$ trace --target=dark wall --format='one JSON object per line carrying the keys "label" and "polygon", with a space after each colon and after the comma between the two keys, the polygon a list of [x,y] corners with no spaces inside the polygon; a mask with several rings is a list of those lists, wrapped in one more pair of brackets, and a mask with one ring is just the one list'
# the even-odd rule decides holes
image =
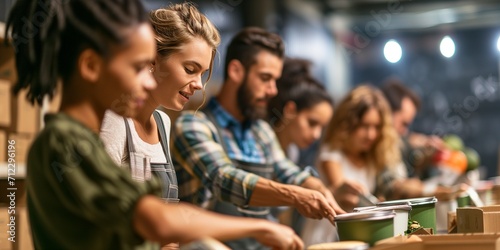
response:
{"label": "dark wall", "polygon": [[0,22],[5,22],[8,16],[8,12],[15,1],[16,0],[0,0]]}
{"label": "dark wall", "polygon": [[[499,175],[497,169],[500,140],[500,110],[499,71],[500,53],[495,49],[500,29],[496,28],[477,28],[448,32],[422,32],[416,33],[408,32],[390,36],[386,35],[376,39],[359,53],[352,54],[351,69],[353,83],[370,82],[379,86],[388,76],[395,76],[401,79],[409,86],[420,94],[423,105],[413,125],[413,130],[424,133],[442,135],[451,133],[459,135],[467,145],[477,150],[481,157],[482,165],[486,167],[488,177]],[[383,56],[383,46],[390,38],[396,38],[403,48],[403,56],[400,62],[393,64],[386,61]],[[456,48],[455,55],[451,58],[444,58],[439,51],[439,43],[444,35],[450,35],[455,42]]]}

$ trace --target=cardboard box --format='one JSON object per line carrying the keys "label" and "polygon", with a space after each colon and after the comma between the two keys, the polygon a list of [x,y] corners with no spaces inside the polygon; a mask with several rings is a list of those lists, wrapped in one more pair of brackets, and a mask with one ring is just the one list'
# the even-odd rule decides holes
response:
{"label": "cardboard box", "polygon": [[39,132],[40,115],[40,109],[38,105],[34,106],[26,99],[27,90],[21,90],[18,95],[12,98],[12,121],[11,132],[21,133],[32,134]]}
{"label": "cardboard box", "polygon": [[0,163],[5,162],[6,162],[7,158],[7,135],[5,131],[1,130],[0,131]]}
{"label": "cardboard box", "polygon": [[[16,207],[15,213],[9,214],[9,210],[14,210],[4,206],[0,208],[0,250],[30,250],[34,249],[30,230],[29,221],[27,210],[25,207],[20,208]],[[15,242],[10,241],[7,239],[11,236],[8,231],[10,230],[8,224],[11,223],[10,216],[14,216],[15,230]]]}
{"label": "cardboard box", "polygon": [[32,241],[31,232],[30,228],[28,215],[27,210],[25,207],[20,207],[16,209],[16,224],[17,222],[18,226],[16,229],[16,241],[13,245],[13,250],[30,250],[34,249]]}
{"label": "cardboard box", "polygon": [[7,189],[10,188],[14,187],[16,188],[15,193],[15,203],[17,208],[24,207],[26,207],[26,186],[25,177],[15,176],[14,175],[15,181],[15,185],[13,186],[9,185],[8,180],[6,177],[1,178],[0,181],[0,207],[3,206],[7,206],[8,208],[10,201],[10,197],[7,196],[11,190]]}
{"label": "cardboard box", "polygon": [[12,97],[11,90],[11,83],[8,81],[0,79],[0,126],[5,127],[9,127],[11,123],[11,95]]}
{"label": "cardboard box", "polygon": [[492,203],[495,204],[500,205],[500,185],[494,185],[492,189]]}
{"label": "cardboard box", "polygon": [[407,250],[470,250],[474,249],[489,250],[500,250],[500,234],[450,234],[448,235],[423,235],[407,237],[408,236],[398,236],[377,242],[375,247],[369,249],[371,250],[398,250],[402,249]]}
{"label": "cardboard box", "polygon": [[17,83],[17,75],[15,63],[15,55],[14,48],[10,45],[5,45],[4,40],[5,39],[0,38],[0,79],[4,79],[9,81],[13,83]]}
{"label": "cardboard box", "polygon": [[456,219],[457,215],[456,216],[456,211],[449,211],[447,215],[447,231],[449,234],[452,233],[457,233],[457,223]]}
{"label": "cardboard box", "polygon": [[471,207],[457,208],[457,233],[500,233],[500,206],[496,206],[476,207]]}
{"label": "cardboard box", "polygon": [[0,250],[9,250],[13,249],[13,245],[11,241],[8,240],[8,224],[10,220],[10,216],[8,213],[8,208],[4,206],[5,207],[0,207]]}
{"label": "cardboard box", "polygon": [[8,138],[8,140],[14,140],[15,142],[14,147],[15,145],[15,158],[16,164],[23,163],[25,163],[27,159],[28,152],[32,142],[33,142],[34,136],[33,134],[27,134],[9,133]]}

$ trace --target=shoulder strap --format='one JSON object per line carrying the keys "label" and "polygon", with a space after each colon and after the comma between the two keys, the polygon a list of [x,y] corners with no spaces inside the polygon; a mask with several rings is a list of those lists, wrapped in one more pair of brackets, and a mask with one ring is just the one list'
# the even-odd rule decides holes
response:
{"label": "shoulder strap", "polygon": [[129,124],[126,118],[124,116],[123,119],[125,124],[126,132],[126,141],[129,153],[135,153],[135,147],[133,141]]}
{"label": "shoulder strap", "polygon": [[158,132],[160,137],[160,141],[162,145],[163,150],[166,157],[167,161],[171,161],[169,159],[170,154],[169,153],[169,147],[166,132],[165,126],[163,120],[159,111],[155,110],[155,111],[153,114],[155,121],[157,125]]}

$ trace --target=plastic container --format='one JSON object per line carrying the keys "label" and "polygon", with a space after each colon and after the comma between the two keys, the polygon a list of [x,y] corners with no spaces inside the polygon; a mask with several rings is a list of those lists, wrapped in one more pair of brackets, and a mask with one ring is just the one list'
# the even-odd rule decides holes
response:
{"label": "plastic container", "polygon": [[405,235],[405,231],[406,231],[408,227],[408,223],[410,216],[410,212],[413,208],[409,205],[405,204],[406,205],[383,206],[378,206],[362,207],[354,208],[354,212],[373,211],[394,211],[395,215],[393,223],[394,225],[394,236]]}
{"label": "plastic container", "polygon": [[410,216],[409,220],[418,221],[421,226],[425,228],[432,228],[435,233],[436,231],[436,207],[437,199],[434,197],[425,197],[421,198],[407,199],[387,201],[378,203],[377,206],[384,206],[405,205],[409,205],[413,208],[410,212]]}
{"label": "plastic container", "polygon": [[373,246],[376,241],[391,237],[394,235],[394,221],[395,213],[391,210],[384,211],[371,211],[342,214],[335,217],[339,238],[340,241],[363,241]]}

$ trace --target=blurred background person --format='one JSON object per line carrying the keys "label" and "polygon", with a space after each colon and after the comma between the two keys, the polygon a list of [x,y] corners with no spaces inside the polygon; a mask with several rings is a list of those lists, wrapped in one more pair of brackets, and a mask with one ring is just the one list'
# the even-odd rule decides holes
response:
{"label": "blurred background person", "polygon": [[[382,198],[393,197],[391,193],[394,179],[390,179],[390,183],[379,182],[381,187],[377,189],[377,180],[384,172],[393,173],[400,162],[400,154],[398,148],[398,138],[392,123],[390,109],[380,90],[368,85],[360,85],[347,94],[336,108],[335,113],[325,133],[318,159],[319,172],[326,184],[332,189],[340,206],[346,211],[352,211],[356,207],[363,204],[363,197],[372,197],[374,193]],[[306,220],[301,236],[305,245],[334,241],[336,233],[334,227],[322,220]],[[405,188],[405,192],[412,191]],[[390,177],[399,175],[395,173]]]}
{"label": "blurred background person", "polygon": [[[293,58],[285,58],[281,79],[280,77],[276,83],[278,92],[276,96],[269,101],[268,108],[268,121],[276,134],[278,140],[287,157],[301,168],[312,168],[312,166],[300,166],[299,164],[300,150],[310,147],[314,142],[319,140],[322,134],[324,128],[329,122],[333,114],[333,101],[331,97],[320,82],[313,77],[310,71],[311,66],[311,62],[305,59]],[[300,232],[303,222],[303,217],[294,209],[283,215],[281,222],[292,225],[296,232]],[[273,213],[277,214],[278,211],[282,211],[285,209],[272,209]]]}
{"label": "blurred background person", "polygon": [[380,90],[368,85],[360,85],[351,91],[338,106],[325,134],[318,159],[319,170],[327,184],[339,195],[339,204],[349,212],[360,203],[360,196],[373,194],[383,199],[393,197],[388,188],[379,186],[389,186],[389,184],[377,186],[377,177],[387,172],[391,172],[395,176],[406,176],[395,171],[402,171],[399,167],[401,160],[398,144],[398,137],[393,125],[389,106]]}
{"label": "blurred background person", "polygon": [[401,159],[405,167],[400,173],[404,174],[403,178],[412,178],[413,183],[419,179],[424,181],[422,184],[416,185],[422,187],[421,196],[436,196],[439,200],[444,201],[454,199],[457,194],[465,190],[467,186],[463,185],[455,187],[450,187],[439,185],[439,178],[432,178],[441,174],[434,161],[436,151],[445,149],[445,144],[441,138],[435,135],[427,135],[414,132],[409,129],[420,107],[420,99],[418,95],[397,78],[390,78],[382,85],[381,89],[391,108],[394,126],[399,136],[400,140]]}
{"label": "blurred background person", "polygon": [[405,86],[403,82],[396,78],[390,78],[382,85],[381,89],[391,108],[394,126],[402,141],[402,159],[407,169],[408,177],[416,177],[424,178],[432,175],[431,170],[427,168],[426,163],[429,163],[429,159],[436,149],[441,149],[444,145],[442,139],[434,135],[426,135],[414,132],[409,129],[420,107],[420,99],[418,95],[409,88]]}
{"label": "blurred background person", "polygon": [[[286,157],[270,125],[266,122],[268,101],[277,94],[276,81],[281,76],[284,56],[284,44],[280,36],[260,28],[248,27],[235,34],[226,50],[225,65],[225,79],[218,94],[210,99],[202,110],[195,112],[183,112],[176,121],[172,131],[172,155],[180,183],[179,192],[181,199],[190,202],[219,213],[246,217],[269,218],[271,206],[295,206],[303,215],[314,218],[327,218],[332,221],[337,212],[343,212],[335,201],[330,190],[324,186],[321,180],[313,176],[307,171],[303,171]],[[251,238],[236,241],[224,242],[233,249],[263,249],[262,245]]]}

